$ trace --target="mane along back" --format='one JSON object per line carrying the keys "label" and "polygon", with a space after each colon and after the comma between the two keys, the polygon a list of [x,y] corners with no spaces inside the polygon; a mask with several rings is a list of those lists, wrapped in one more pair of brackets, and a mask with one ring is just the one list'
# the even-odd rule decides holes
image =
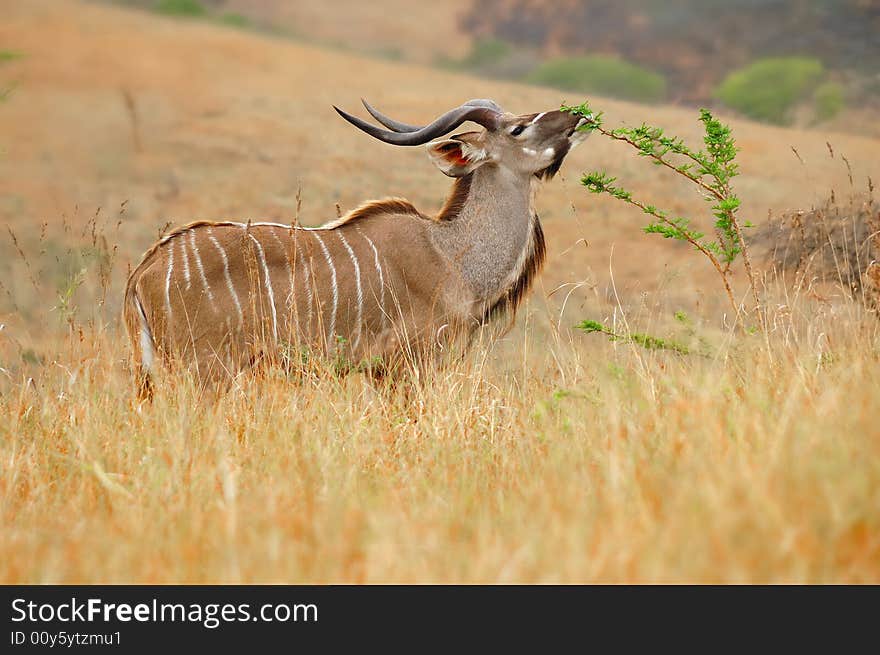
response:
{"label": "mane along back", "polygon": [[412,203],[405,199],[392,197],[379,200],[370,201],[361,205],[339,218],[322,225],[319,229],[332,230],[356,221],[380,214],[407,214],[428,220],[434,220],[420,213]]}

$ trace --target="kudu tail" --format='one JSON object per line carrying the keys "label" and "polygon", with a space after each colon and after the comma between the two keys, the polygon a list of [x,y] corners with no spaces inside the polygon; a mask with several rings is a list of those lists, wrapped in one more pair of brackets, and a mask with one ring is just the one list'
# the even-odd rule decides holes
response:
{"label": "kudu tail", "polygon": [[129,277],[126,288],[123,306],[123,318],[130,341],[133,355],[135,383],[137,397],[141,400],[151,400],[153,396],[153,384],[151,372],[155,363],[156,345],[144,309],[137,292],[138,270]]}

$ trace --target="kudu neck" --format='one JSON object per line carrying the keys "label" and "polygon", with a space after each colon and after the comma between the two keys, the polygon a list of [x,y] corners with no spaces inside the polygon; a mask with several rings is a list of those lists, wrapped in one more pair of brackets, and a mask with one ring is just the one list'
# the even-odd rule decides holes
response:
{"label": "kudu neck", "polygon": [[485,165],[471,173],[469,179],[458,180],[444,210],[444,215],[435,232],[435,244],[459,273],[466,286],[473,292],[476,302],[492,304],[515,279],[518,267],[522,266],[533,230],[533,210],[531,206],[531,176],[519,175],[495,165]]}

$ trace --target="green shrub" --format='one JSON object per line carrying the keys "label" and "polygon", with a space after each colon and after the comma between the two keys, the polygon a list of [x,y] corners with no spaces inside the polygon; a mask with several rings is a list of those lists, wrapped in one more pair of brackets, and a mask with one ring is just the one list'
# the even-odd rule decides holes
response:
{"label": "green shrub", "polygon": [[399,48],[391,46],[387,47],[381,47],[369,51],[369,54],[375,57],[391,61],[403,61],[405,58],[405,53]]}
{"label": "green shrub", "polygon": [[[19,52],[8,50],[0,50],[0,64],[12,61],[21,58],[23,55]],[[9,86],[0,86],[0,102],[5,101],[12,93],[14,89],[14,85]]]}
{"label": "green shrub", "polygon": [[584,92],[643,102],[656,102],[664,99],[666,95],[666,82],[663,76],[620,59],[603,56],[587,56],[581,57],[553,59],[542,64],[526,77],[527,82],[549,86],[563,90]]}
{"label": "green shrub", "polygon": [[791,58],[770,58],[759,60],[742,69],[729,74],[716,90],[715,96],[726,105],[752,118],[778,124],[785,124],[789,122],[792,107],[801,100],[817,85],[823,74],[823,64],[816,59],[810,58],[789,57]]}
{"label": "green shrub", "polygon": [[513,53],[513,49],[509,43],[500,39],[477,39],[471,46],[470,52],[460,59],[441,58],[439,64],[446,68],[469,70],[481,72],[488,68],[492,68],[506,59]]}
{"label": "green shrub", "polygon": [[538,60],[535,52],[527,48],[515,48],[505,41],[497,39],[482,39],[474,42],[469,53],[460,59],[449,58],[442,55],[436,62],[437,66],[457,71],[466,71],[486,77],[502,79],[521,79],[525,74],[536,66]]}
{"label": "green shrub", "polygon": [[820,84],[816,89],[814,95],[814,102],[817,121],[822,121],[829,120],[836,116],[845,106],[844,90],[842,86],[835,82],[830,81]]}
{"label": "green shrub", "polygon": [[232,27],[244,29],[250,28],[252,25],[250,19],[243,15],[235,13],[225,13],[218,17],[219,22],[225,25]]}
{"label": "green shrub", "polygon": [[481,69],[498,63],[511,55],[513,49],[509,43],[499,39],[483,39],[475,42],[469,54],[467,55],[457,63],[459,67],[467,69]]}
{"label": "green shrub", "polygon": [[206,17],[208,13],[207,9],[197,0],[157,0],[153,7],[156,12],[174,16],[199,18]]}

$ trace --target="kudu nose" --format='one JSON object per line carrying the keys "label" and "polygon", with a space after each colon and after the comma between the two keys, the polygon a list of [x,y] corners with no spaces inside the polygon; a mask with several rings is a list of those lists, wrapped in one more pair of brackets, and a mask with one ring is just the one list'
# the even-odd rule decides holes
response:
{"label": "kudu nose", "polygon": [[548,133],[553,132],[558,133],[567,137],[572,135],[578,126],[581,119],[579,116],[558,110],[554,110],[539,114],[535,121]]}

